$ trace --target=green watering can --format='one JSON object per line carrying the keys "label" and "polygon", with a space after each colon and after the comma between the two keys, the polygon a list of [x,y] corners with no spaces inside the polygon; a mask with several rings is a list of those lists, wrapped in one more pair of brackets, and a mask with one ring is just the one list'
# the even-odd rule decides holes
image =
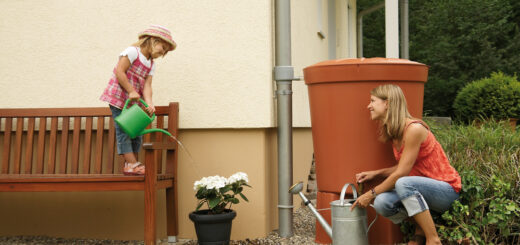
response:
{"label": "green watering can", "polygon": [[[128,110],[127,108],[128,104],[131,100],[127,99],[121,113],[118,117],[115,118],[115,122],[119,125],[121,129],[133,139],[140,135],[148,133],[157,132],[161,132],[169,136],[173,136],[167,131],[162,129],[152,128],[154,129],[145,129],[148,125],[154,121],[155,117],[155,112],[151,117],[136,104],[132,105]],[[145,107],[149,107],[141,98],[140,101]]]}

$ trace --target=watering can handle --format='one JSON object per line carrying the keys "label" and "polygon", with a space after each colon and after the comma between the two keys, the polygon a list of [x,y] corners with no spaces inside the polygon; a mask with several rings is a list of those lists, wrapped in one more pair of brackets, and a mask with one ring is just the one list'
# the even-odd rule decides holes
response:
{"label": "watering can handle", "polygon": [[[378,217],[378,213],[376,211],[376,215],[373,221],[372,221],[368,227],[367,232],[367,236],[370,229],[374,224],[376,221]],[[371,204],[369,205],[373,208],[375,208],[373,204]]]}
{"label": "watering can handle", "polygon": [[346,190],[347,190],[348,186],[351,186],[353,194],[353,198],[356,199],[357,199],[357,191],[354,185],[350,183],[346,183],[343,187],[341,191],[340,198],[340,205],[343,205],[344,203],[344,198]]}
{"label": "watering can handle", "polygon": [[[127,108],[128,105],[131,100],[129,99],[127,99],[124,105],[122,112],[124,112]],[[146,108],[150,107],[148,105],[143,99],[139,98],[139,100]],[[152,114],[152,120],[151,118],[152,122],[155,118],[155,114],[156,113]]]}

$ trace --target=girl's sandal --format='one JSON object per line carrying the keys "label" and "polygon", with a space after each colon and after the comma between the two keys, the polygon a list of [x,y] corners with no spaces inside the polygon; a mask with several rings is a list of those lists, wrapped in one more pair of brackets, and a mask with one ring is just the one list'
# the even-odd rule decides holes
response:
{"label": "girl's sandal", "polygon": [[137,162],[133,164],[131,163],[125,163],[123,174],[127,176],[141,176],[145,174],[145,166],[141,163]]}
{"label": "girl's sandal", "polygon": [[426,243],[426,239],[424,235],[420,235],[416,234],[410,239],[410,241],[414,241],[415,242],[419,245],[425,245]]}

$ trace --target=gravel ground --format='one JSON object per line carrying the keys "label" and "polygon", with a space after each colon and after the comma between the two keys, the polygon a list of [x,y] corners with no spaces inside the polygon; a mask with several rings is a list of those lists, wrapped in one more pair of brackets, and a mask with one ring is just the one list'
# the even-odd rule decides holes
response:
{"label": "gravel ground", "polygon": [[[280,238],[276,232],[271,232],[267,237],[263,238],[248,239],[235,241],[231,241],[231,245],[261,244],[272,245],[296,245],[314,244],[315,222],[315,218],[309,210],[305,208],[300,208],[294,212],[294,222],[293,227],[294,235],[290,238]],[[139,245],[144,244],[143,241],[129,241],[107,240],[81,239],[74,239],[56,238],[44,236],[14,236],[12,237],[0,237],[0,244],[33,245],[56,244],[63,245],[67,244],[74,245],[93,245],[118,244]],[[198,243],[193,240],[183,240],[175,244],[178,245],[195,245]],[[169,244],[162,240],[160,244]]]}

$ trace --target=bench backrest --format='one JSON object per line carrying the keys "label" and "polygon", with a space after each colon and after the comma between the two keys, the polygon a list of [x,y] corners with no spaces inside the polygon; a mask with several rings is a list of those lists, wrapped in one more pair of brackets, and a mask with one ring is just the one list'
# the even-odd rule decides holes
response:
{"label": "bench backrest", "polygon": [[[47,175],[62,174],[118,174],[122,172],[122,159],[117,153],[116,147],[114,121],[108,107],[101,108],[40,108],[0,109],[0,174],[43,174]],[[156,119],[152,126],[165,129],[177,138],[178,118],[178,103],[171,102],[168,106],[156,106]],[[164,161],[163,152],[156,152],[156,158],[160,163],[157,168],[159,173],[171,173],[176,166],[176,162],[171,166]],[[144,135],[143,142],[158,141],[166,141],[168,137],[160,133],[153,133]],[[142,160],[144,154],[140,154]]]}

